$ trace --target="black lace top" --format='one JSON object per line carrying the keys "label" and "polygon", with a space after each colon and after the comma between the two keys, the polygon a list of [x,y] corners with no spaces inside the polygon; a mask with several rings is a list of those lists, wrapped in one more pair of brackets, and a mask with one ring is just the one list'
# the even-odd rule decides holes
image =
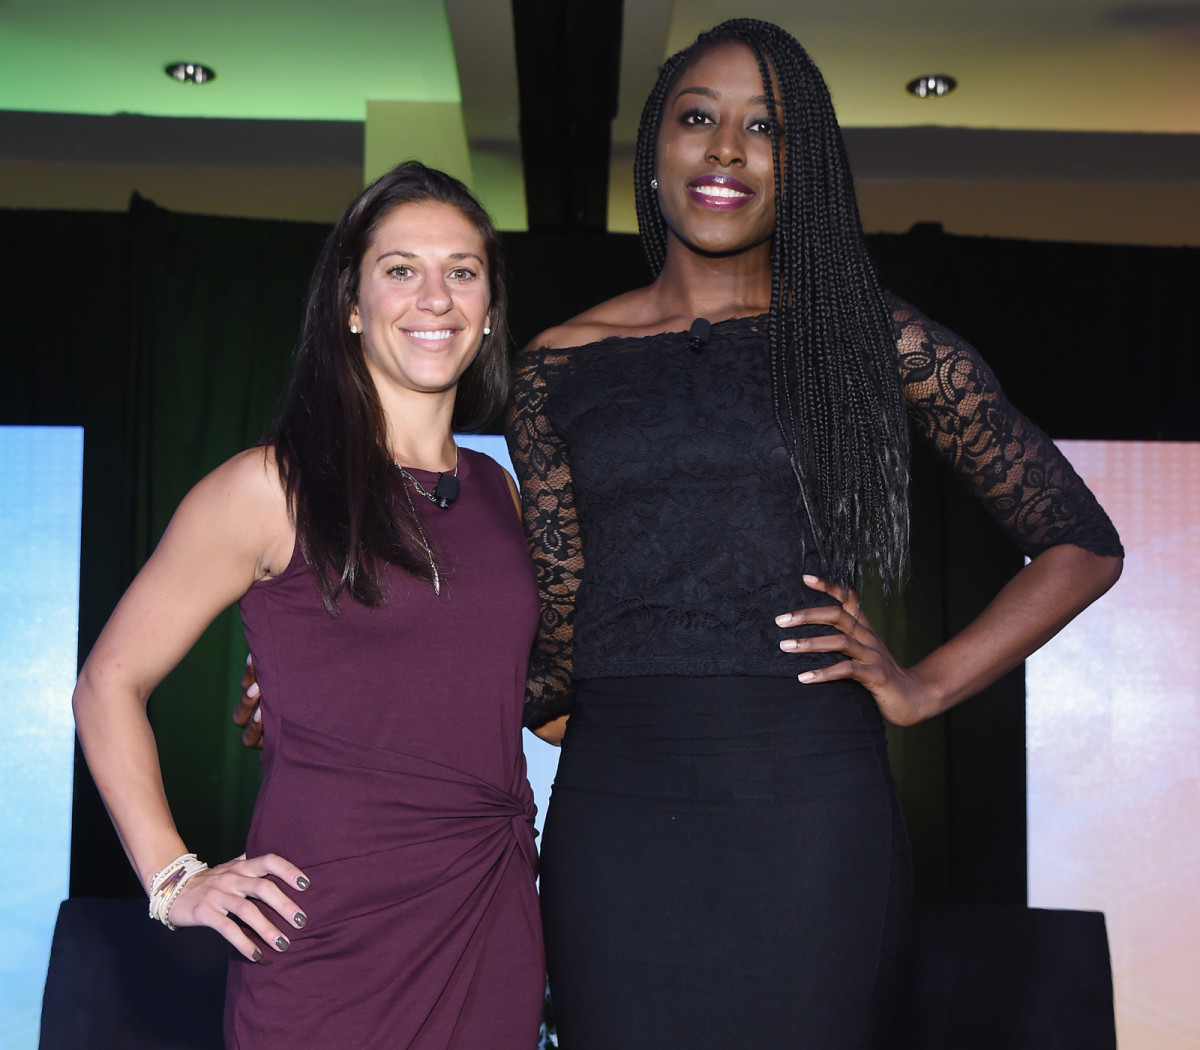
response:
{"label": "black lace top", "polygon": [[[702,350],[689,349],[687,332],[613,338],[574,348],[529,350],[519,356],[507,437],[522,490],[526,525],[541,590],[541,625],[530,668],[525,724],[537,726],[569,709],[572,678],[648,675],[791,675],[838,656],[784,654],[777,644],[788,633],[773,623],[779,613],[829,600],[802,583],[800,496],[772,411],[764,317],[718,322]],[[1121,554],[1120,541],[1108,517],[1050,439],[1010,405],[988,367],[973,348],[904,302],[890,301],[910,420],[1028,556],[1065,542],[1102,554]]]}

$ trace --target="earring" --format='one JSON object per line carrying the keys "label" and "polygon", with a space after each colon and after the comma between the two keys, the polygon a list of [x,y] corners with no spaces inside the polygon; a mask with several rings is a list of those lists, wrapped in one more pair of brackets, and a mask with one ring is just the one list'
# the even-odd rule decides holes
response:
{"label": "earring", "polygon": [[652,190],[656,190],[660,187],[658,181],[656,178],[652,177],[650,181],[650,186]]}
{"label": "earring", "polygon": [[357,326],[352,323],[349,327],[350,333],[356,335],[360,332]]}
{"label": "earring", "polygon": [[482,331],[484,336],[487,336],[491,334],[491,329],[489,326],[485,326]]}

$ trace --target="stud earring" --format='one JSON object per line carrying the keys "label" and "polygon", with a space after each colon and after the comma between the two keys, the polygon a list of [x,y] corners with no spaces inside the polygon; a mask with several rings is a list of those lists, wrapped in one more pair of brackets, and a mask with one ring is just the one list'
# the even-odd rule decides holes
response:
{"label": "stud earring", "polygon": [[348,327],[351,333],[356,335],[360,332],[357,326],[352,324]]}
{"label": "stud earring", "polygon": [[484,336],[487,336],[491,334],[491,329],[489,326],[485,326],[482,331]]}
{"label": "stud earring", "polygon": [[656,190],[660,187],[657,179],[652,177],[650,181],[650,186],[652,190]]}

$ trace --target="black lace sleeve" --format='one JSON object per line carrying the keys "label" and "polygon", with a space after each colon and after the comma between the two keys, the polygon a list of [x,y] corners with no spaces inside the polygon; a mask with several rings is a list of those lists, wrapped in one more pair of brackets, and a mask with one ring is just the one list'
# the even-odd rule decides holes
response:
{"label": "black lace sleeve", "polygon": [[506,418],[505,434],[521,491],[525,529],[538,580],[540,600],[540,623],[530,662],[524,717],[524,724],[533,729],[570,710],[575,598],[583,567],[570,464],[565,444],[548,419],[548,383],[555,366],[564,367],[563,355],[547,350],[527,350],[518,356],[515,367],[513,399]]}
{"label": "black lace sleeve", "polygon": [[1011,405],[989,367],[969,344],[899,299],[889,298],[910,419],[915,429],[963,481],[1026,556],[1032,557],[1052,546],[1069,543],[1101,555],[1120,555],[1124,553],[1116,529],[1096,499],[1049,437]]}

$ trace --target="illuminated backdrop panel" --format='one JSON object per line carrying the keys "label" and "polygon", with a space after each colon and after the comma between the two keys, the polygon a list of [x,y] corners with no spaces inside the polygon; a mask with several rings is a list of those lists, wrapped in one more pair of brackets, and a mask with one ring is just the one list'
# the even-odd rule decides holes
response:
{"label": "illuminated backdrop panel", "polygon": [[0,945],[0,1050],[34,1050],[38,1043],[39,1019],[51,939],[59,902],[68,894],[74,727],[69,704],[76,674],[83,432],[80,428],[0,427],[0,660],[0,679],[4,684],[5,721],[0,744]]}
{"label": "illuminated backdrop panel", "polygon": [[1200,860],[1200,506],[1200,443],[1065,441],[1062,448],[1114,519],[1126,548],[1125,571],[1115,588],[1027,663],[1029,904],[1036,907],[1093,909],[1105,912],[1112,952],[1119,1046],[1140,1050],[1180,1050],[1200,1044],[1200,895],[1195,887]]}

